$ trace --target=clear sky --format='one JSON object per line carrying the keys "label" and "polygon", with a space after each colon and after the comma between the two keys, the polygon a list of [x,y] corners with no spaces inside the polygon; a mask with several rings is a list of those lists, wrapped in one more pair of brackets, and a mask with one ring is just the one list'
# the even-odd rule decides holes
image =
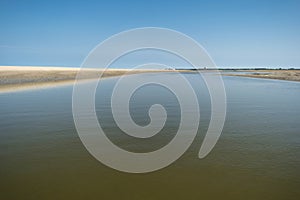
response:
{"label": "clear sky", "polygon": [[26,1],[0,0],[0,65],[39,65],[62,66],[79,66],[92,48],[111,35],[128,29],[140,27],[163,27],[177,30],[190,36],[202,44],[212,57],[218,66],[231,66],[235,67],[244,66],[279,67],[300,67],[300,1],[267,1],[263,0],[257,1],[253,0],[219,1],[210,0],[204,1],[199,0],[193,1],[164,1],[160,0],[144,1],[116,1],[112,0],[106,1]]}

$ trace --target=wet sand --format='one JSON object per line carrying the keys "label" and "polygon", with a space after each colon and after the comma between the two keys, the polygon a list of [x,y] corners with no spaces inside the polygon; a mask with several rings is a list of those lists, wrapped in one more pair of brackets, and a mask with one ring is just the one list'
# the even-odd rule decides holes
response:
{"label": "wet sand", "polygon": [[[224,74],[222,75],[231,76],[238,76],[256,78],[261,78],[274,79],[292,81],[300,81],[300,70],[237,70],[232,73]],[[233,73],[235,72],[240,72],[238,73]],[[244,72],[245,74],[242,73]]]}
{"label": "wet sand", "polygon": [[[44,67],[22,66],[0,66],[0,93],[3,92],[17,91],[31,89],[35,89],[47,87],[54,87],[69,84],[73,84],[75,80],[76,76],[79,71],[79,68],[59,67]],[[142,69],[138,70],[122,69],[109,69],[104,71],[101,69],[85,69],[80,72],[82,77],[81,80],[90,80],[98,78],[103,71],[102,77],[109,77],[118,76],[126,74],[148,73],[155,72],[170,72],[170,70],[152,70]]]}

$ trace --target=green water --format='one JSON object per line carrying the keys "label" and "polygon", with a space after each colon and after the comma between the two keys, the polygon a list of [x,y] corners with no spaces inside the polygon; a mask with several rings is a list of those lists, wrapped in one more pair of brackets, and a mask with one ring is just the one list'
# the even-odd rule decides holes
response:
{"label": "green water", "polygon": [[[300,87],[300,83],[293,82],[235,77],[223,77],[227,93],[228,110],[224,129],[220,139],[215,147],[209,155],[203,159],[198,159],[198,152],[209,123],[210,113],[210,105],[209,96],[204,84],[197,75],[186,74],[198,95],[201,113],[201,120],[197,138],[185,154],[173,164],[161,170],[146,174],[131,174],[119,172],[105,166],[91,156],[82,144],[77,134],[72,117],[72,87],[70,86],[14,93],[0,94],[0,185],[1,199],[142,199],[277,199],[300,199],[300,193]],[[154,85],[147,86],[135,93],[130,104],[133,120],[140,125],[145,125],[149,123],[148,110],[149,106],[155,103],[160,103],[165,106],[168,113],[168,119],[162,132],[150,139],[133,139],[121,132],[113,121],[109,105],[111,91],[117,78],[112,78],[104,81],[96,95],[96,107],[100,123],[111,140],[122,148],[137,152],[143,152],[152,151],[161,147],[171,140],[177,129],[180,118],[178,104],[175,97],[167,90]],[[144,74],[135,76],[169,76],[171,74]]]}

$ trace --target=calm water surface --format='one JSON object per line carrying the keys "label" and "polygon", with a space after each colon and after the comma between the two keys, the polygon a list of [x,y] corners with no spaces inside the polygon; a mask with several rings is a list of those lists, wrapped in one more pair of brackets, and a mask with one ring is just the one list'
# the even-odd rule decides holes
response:
{"label": "calm water surface", "polygon": [[[146,174],[129,174],[116,171],[105,166],[93,158],[81,143],[74,126],[71,107],[72,97],[72,87],[68,86],[12,93],[0,94],[0,183],[1,199],[139,199],[275,199],[300,199],[300,83],[294,82],[236,77],[224,77],[228,105],[227,116],[224,129],[220,139],[211,153],[204,159],[198,159],[198,152],[209,123],[210,115],[210,104],[209,95],[204,83],[198,75],[192,74],[185,74],[193,86],[198,96],[201,112],[200,126],[196,140],[184,155],[174,163],[168,167],[158,171]],[[134,121],[141,126],[149,124],[148,109],[152,104],[163,104],[168,114],[166,125],[160,133],[149,139],[133,139],[122,132],[116,125],[112,117],[110,106],[110,97],[116,78],[110,78],[105,80],[99,87],[96,96],[96,108],[100,123],[111,140],[119,146],[125,149],[136,152],[146,152],[161,148],[171,140],[176,132],[180,120],[179,105],[174,95],[164,88],[154,85],[148,85],[138,90],[133,96],[130,103],[131,114]],[[172,74],[144,74],[130,76],[160,76],[164,78]]]}

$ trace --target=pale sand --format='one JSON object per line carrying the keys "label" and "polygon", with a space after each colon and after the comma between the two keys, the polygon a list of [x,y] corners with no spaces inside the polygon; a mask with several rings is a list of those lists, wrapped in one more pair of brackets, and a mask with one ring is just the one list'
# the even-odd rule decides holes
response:
{"label": "pale sand", "polygon": [[[22,66],[0,66],[0,93],[7,92],[26,90],[31,89],[37,89],[47,87],[55,87],[74,83],[76,76],[79,71],[79,68],[57,67],[44,67]],[[104,72],[103,73],[102,77],[109,77],[118,76],[126,74],[148,73],[161,72],[172,72],[172,70],[150,70],[142,69],[138,70],[122,69],[109,69],[104,71],[101,69],[85,69],[80,72],[82,76],[82,80],[88,80],[97,79],[100,73]]]}
{"label": "pale sand", "polygon": [[[80,68],[60,67],[44,67],[22,66],[0,66],[0,93],[18,91],[26,90],[37,89],[48,87],[55,87],[64,85],[73,84],[77,74]],[[234,74],[236,73],[228,74],[222,74],[228,76],[237,76],[259,78],[277,79],[282,80],[296,81],[300,81],[300,70],[238,70],[238,72],[249,72],[252,74]],[[177,70],[146,70],[114,69],[109,69],[104,71],[100,69],[85,69],[81,72],[83,78],[80,80],[83,81],[96,79],[99,77],[99,73],[103,72],[102,77],[109,77],[118,76],[126,74],[148,73],[161,72],[174,72]],[[184,70],[178,70],[181,72],[194,72],[196,71]]]}
{"label": "pale sand", "polygon": [[238,76],[245,77],[258,78],[275,79],[279,80],[296,81],[300,81],[300,70],[238,70],[238,72],[246,72],[250,74],[224,74],[222,75],[229,76]]}

